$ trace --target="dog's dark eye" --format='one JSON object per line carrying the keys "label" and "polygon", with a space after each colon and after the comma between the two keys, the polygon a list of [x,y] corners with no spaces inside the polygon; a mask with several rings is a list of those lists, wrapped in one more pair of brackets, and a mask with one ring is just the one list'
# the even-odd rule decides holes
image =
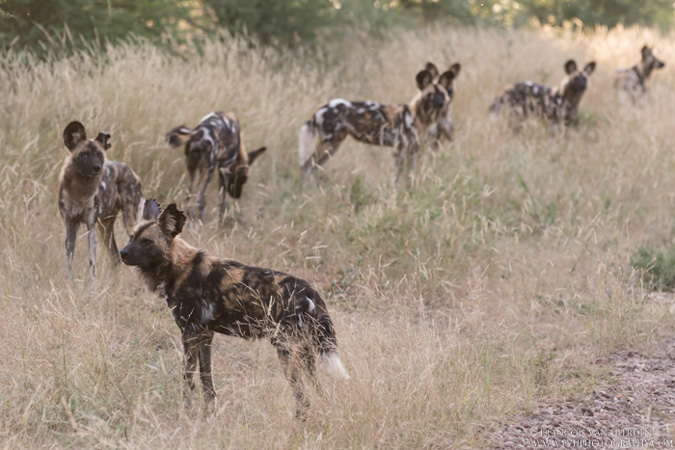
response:
{"label": "dog's dark eye", "polygon": [[148,245],[152,243],[152,240],[148,238],[145,238],[141,239],[141,244],[146,245]]}

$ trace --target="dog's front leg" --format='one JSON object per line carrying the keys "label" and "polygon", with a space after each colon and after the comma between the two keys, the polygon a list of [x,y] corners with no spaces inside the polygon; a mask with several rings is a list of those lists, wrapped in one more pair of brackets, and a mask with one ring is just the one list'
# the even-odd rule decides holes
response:
{"label": "dog's front leg", "polygon": [[206,331],[200,336],[199,347],[199,363],[200,377],[206,402],[208,406],[211,406],[216,398],[216,393],[213,381],[211,366],[211,359],[212,343],[214,335],[213,331]]}
{"label": "dog's front leg", "polygon": [[196,371],[198,358],[199,344],[198,336],[194,335],[195,334],[184,331],[182,333],[182,338],[184,350],[184,370],[183,374],[184,384],[184,389],[183,394],[186,404],[191,404],[191,395],[195,388],[194,375]]}
{"label": "dog's front leg", "polygon": [[92,279],[96,279],[96,257],[97,235],[96,228],[93,222],[87,223],[88,233],[89,252],[90,274]]}
{"label": "dog's front leg", "polygon": [[223,224],[226,213],[228,209],[227,195],[228,175],[228,170],[224,167],[219,167],[219,184],[220,182],[219,191],[219,224]]}
{"label": "dog's front leg", "polygon": [[65,246],[66,254],[65,265],[66,275],[69,279],[72,275],[72,261],[76,242],[77,234],[79,227],[79,223],[74,221],[66,221],[66,233]]}

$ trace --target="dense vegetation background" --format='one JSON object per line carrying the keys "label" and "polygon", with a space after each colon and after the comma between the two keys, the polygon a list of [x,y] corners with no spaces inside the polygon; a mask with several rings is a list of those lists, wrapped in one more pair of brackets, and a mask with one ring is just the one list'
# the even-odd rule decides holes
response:
{"label": "dense vegetation background", "polygon": [[130,34],[159,41],[168,39],[178,41],[219,32],[250,37],[263,44],[286,47],[318,46],[358,29],[380,35],[391,26],[416,27],[432,24],[457,25],[486,25],[502,27],[521,27],[536,24],[592,29],[599,25],[607,27],[641,25],[667,30],[673,26],[674,13],[672,0],[635,1],[631,0],[288,0],[160,0],[146,1],[124,0],[0,0],[0,10],[5,14],[0,19],[0,47],[27,48],[43,53],[55,41],[75,48],[90,45],[92,41],[115,41],[128,38]]}

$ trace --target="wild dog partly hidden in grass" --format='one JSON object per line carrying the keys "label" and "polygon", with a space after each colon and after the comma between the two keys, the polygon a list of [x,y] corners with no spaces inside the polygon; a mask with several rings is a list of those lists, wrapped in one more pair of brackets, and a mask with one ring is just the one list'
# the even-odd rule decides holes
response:
{"label": "wild dog partly hidden in grass", "polygon": [[227,206],[226,194],[235,199],[240,198],[243,187],[247,180],[250,166],[267,148],[263,147],[251,152],[246,152],[242,137],[240,124],[234,113],[212,112],[201,119],[199,123],[193,130],[183,125],[174,128],[166,134],[167,143],[173,147],[184,146],[187,168],[190,177],[188,215],[192,222],[203,217],[206,205],[206,190],[215,170],[218,170],[219,182],[219,220],[222,222]]}
{"label": "wild dog partly hidden in grass", "polygon": [[626,93],[633,102],[634,102],[643,96],[646,90],[646,83],[654,69],[661,69],[665,67],[665,63],[655,57],[651,48],[646,45],[641,48],[641,61],[636,64],[629,69],[623,68],[618,68],[614,82],[614,87],[619,90]]}
{"label": "wild dog partly hidden in grass", "polygon": [[316,185],[317,169],[328,161],[337,151],[342,142],[349,136],[364,143],[395,148],[395,159],[397,168],[396,181],[400,181],[403,174],[414,168],[421,140],[429,128],[447,114],[449,101],[452,99],[453,81],[460,67],[442,73],[437,80],[433,73],[426,69],[419,72],[415,78],[419,91],[409,104],[385,105],[373,101],[355,102],[342,99],[334,99],[315,111],[311,119],[302,126],[299,138],[299,149],[300,165]]}
{"label": "wild dog partly hidden in grass", "polygon": [[331,373],[343,378],[349,378],[338,356],[335,331],[325,303],[317,292],[305,281],[284,273],[262,268],[247,266],[238,262],[214,257],[189,245],[178,236],[186,221],[185,215],[172,203],[162,213],[156,201],[149,200],[145,202],[142,220],[135,229],[128,244],[121,252],[122,261],[127,265],[134,266],[149,289],[164,297],[181,332],[184,349],[184,379],[187,392],[194,389],[193,375],[198,363],[205,399],[210,405],[216,397],[211,370],[211,344],[215,332],[249,339],[267,337],[276,349],[297,401],[297,417],[303,417],[309,404],[302,386],[302,373],[306,373],[315,381],[315,354],[319,354]]}
{"label": "wild dog partly hidden in grass", "polygon": [[562,122],[565,127],[572,124],[577,116],[579,104],[589,84],[589,77],[595,71],[596,62],[589,62],[582,70],[578,70],[576,62],[570,59],[563,65],[567,75],[556,89],[549,86],[530,82],[520,82],[508,88],[494,100],[489,109],[493,113],[499,113],[502,107],[506,107],[516,127],[519,121],[531,115],[547,119],[552,122],[554,132]]}
{"label": "wild dog partly hidden in grass", "polygon": [[[452,142],[454,139],[454,126],[451,115],[451,104],[454,97],[454,84],[447,89],[448,98],[445,106],[445,110],[440,113],[436,122],[432,124],[428,128],[425,139],[426,145],[433,149],[438,149],[443,142]],[[424,68],[431,73],[436,80],[440,73],[437,68],[432,62],[428,62]],[[449,69],[454,75],[454,79],[456,79],[461,69],[460,63],[453,63]]]}
{"label": "wild dog partly hidden in grass", "polygon": [[80,122],[73,121],[65,129],[63,133],[64,145],[71,151],[60,175],[60,187],[58,200],[60,213],[65,223],[66,229],[65,247],[66,251],[66,274],[71,276],[71,267],[79,225],[84,223],[88,230],[90,273],[92,278],[96,278],[96,248],[97,244],[95,226],[99,231],[115,265],[119,263],[119,255],[114,236],[114,223],[117,215],[121,210],[125,229],[129,235],[136,224],[143,199],[141,191],[141,181],[128,165],[118,162],[106,161],[106,150],[110,148],[110,134],[100,131],[95,139],[87,139],[85,128]]}

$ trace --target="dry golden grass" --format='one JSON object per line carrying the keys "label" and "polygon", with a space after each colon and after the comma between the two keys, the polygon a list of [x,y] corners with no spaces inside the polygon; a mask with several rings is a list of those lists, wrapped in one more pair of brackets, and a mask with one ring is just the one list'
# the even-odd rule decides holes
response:
{"label": "dry golden grass", "polygon": [[[241,448],[350,448],[481,447],[491,438],[481,430],[511,412],[530,408],[539,398],[571,395],[591,389],[598,374],[591,361],[622,347],[654,348],[675,327],[667,307],[649,302],[627,259],[640,243],[668,243],[674,236],[673,194],[675,190],[672,114],[675,91],[675,38],[640,29],[599,31],[591,35],[456,29],[393,33],[385,43],[356,36],[328,51],[321,61],[269,54],[234,41],[204,44],[201,56],[190,47],[169,55],[141,42],[45,63],[12,53],[0,61],[0,91],[3,122],[0,126],[0,230],[2,234],[0,284],[0,439],[6,447]],[[99,280],[88,280],[85,235],[78,240],[72,283],[63,278],[64,230],[57,208],[58,174],[67,154],[60,135],[69,120],[81,120],[92,134],[103,128],[113,135],[109,159],[127,161],[143,179],[145,196],[184,205],[186,183],[182,151],[165,147],[163,133],[181,123],[191,126],[213,109],[233,110],[242,122],[248,149],[267,144],[269,150],[252,169],[233,227],[220,229],[215,225],[216,187],[211,185],[206,224],[183,237],[215,254],[293,273],[309,279],[324,296],[335,319],[343,360],[353,379],[337,384],[321,375],[328,392],[324,400],[315,395],[309,420],[303,425],[293,420],[293,399],[270,344],[217,337],[213,370],[219,397],[218,411],[211,416],[182,408],[180,335],[162,299],[145,292],[127,267],[112,270],[99,243]],[[299,127],[320,104],[333,97],[406,103],[414,94],[414,75],[428,59],[441,66],[462,62],[453,110],[457,131],[457,142],[423,158],[411,190],[398,193],[393,185],[394,165],[390,150],[347,142],[326,169],[319,189],[303,190],[295,146]],[[503,85],[525,79],[558,84],[567,58],[599,63],[581,107],[581,125],[562,139],[553,139],[539,122],[530,122],[518,136],[487,115],[488,104]],[[642,43],[651,43],[668,66],[654,75],[646,99],[635,108],[617,100],[610,84],[615,67],[635,64]],[[117,240],[126,243],[120,226]]]}

